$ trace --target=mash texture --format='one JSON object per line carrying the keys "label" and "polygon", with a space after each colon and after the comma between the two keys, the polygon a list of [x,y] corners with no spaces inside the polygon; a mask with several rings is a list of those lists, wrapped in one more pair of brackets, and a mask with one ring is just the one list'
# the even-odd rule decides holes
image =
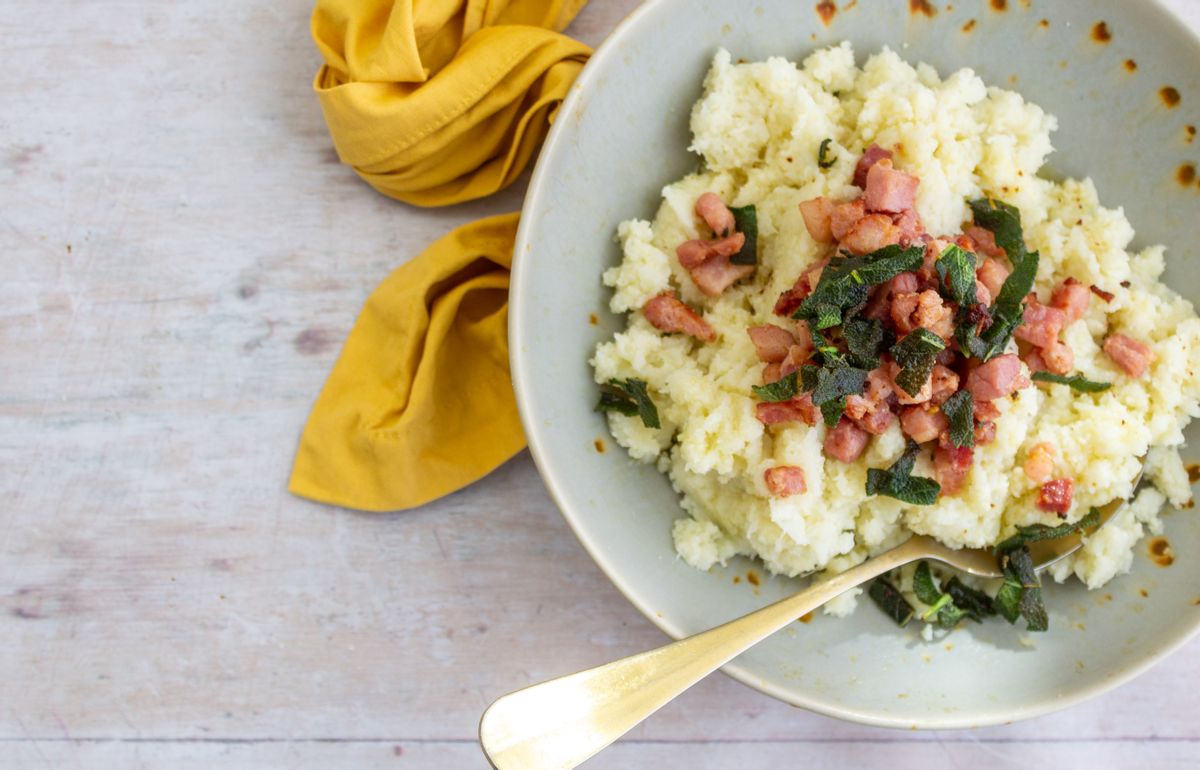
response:
{"label": "mash texture", "polygon": [[[702,156],[701,170],[667,186],[654,221],[628,220],[618,230],[624,261],[604,273],[614,312],[629,312],[628,329],[596,347],[592,362],[597,382],[634,377],[646,380],[662,417],[662,428],[650,431],[637,417],[609,414],[613,436],[636,459],[654,463],[669,476],[688,515],[673,526],[677,551],[689,564],[704,570],[737,554],[758,557],[773,572],[791,576],[818,571],[834,575],[916,533],[929,534],[954,547],[989,547],[1019,524],[1058,521],[1034,506],[1038,488],[1021,470],[1027,451],[1040,442],[1051,442],[1060,454],[1056,474],[1075,478],[1072,522],[1096,505],[1130,494],[1141,456],[1150,453],[1149,472],[1157,486],[1052,572],[1059,581],[1075,574],[1092,588],[1129,569],[1133,545],[1147,530],[1156,531],[1163,498],[1179,505],[1191,495],[1177,449],[1200,398],[1200,321],[1190,304],[1161,283],[1163,247],[1127,252],[1134,233],[1121,210],[1101,207],[1091,180],[1052,182],[1035,176],[1050,152],[1055,119],[1014,92],[988,87],[969,69],[943,79],[928,65],[910,66],[886,48],[858,68],[848,43],[809,55],[801,66],[782,58],[734,65],[727,51],[718,52],[691,117],[692,150]],[[861,192],[850,181],[861,151],[872,142],[895,150],[896,167],[921,178],[916,207],[930,233],[957,233],[971,216],[966,202],[987,194],[1019,207],[1027,244],[1042,255],[1035,289],[1044,303],[1054,283],[1071,276],[1113,293],[1110,304],[1094,298],[1085,317],[1067,328],[1063,338],[1075,351],[1075,371],[1116,385],[1100,394],[1080,394],[1064,386],[1035,385],[996,403],[1002,411],[995,441],[978,449],[964,490],[929,507],[864,494],[867,468],[889,466],[906,443],[896,423],[850,466],[826,458],[821,450],[826,427],[798,422],[768,427],[756,420],[751,386],[760,383],[761,367],[745,329],[775,320],[771,307],[805,267],[828,252],[807,233],[797,204],[820,195],[849,200]],[[699,292],[674,255],[676,245],[698,236],[692,205],[703,191],[716,191],[730,206],[757,205],[761,262],[755,275],[712,299]],[[668,289],[699,311],[720,336],[712,345],[655,330],[638,310],[649,298]],[[1118,331],[1152,345],[1156,358],[1145,376],[1130,380],[1099,349],[1105,335]],[[807,493],[773,499],[764,486],[763,471],[775,465],[800,466],[808,479]],[[832,168],[818,168],[818,148],[828,138]],[[849,595],[828,610],[844,615],[855,606]],[[930,476],[928,457],[920,458],[915,473]]]}

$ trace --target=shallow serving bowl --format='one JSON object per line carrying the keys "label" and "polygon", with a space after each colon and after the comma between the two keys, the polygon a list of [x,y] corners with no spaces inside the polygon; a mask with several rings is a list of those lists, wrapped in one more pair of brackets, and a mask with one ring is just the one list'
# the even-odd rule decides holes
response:
{"label": "shallow serving bowl", "polygon": [[[737,4],[712,0],[652,0],[630,16],[596,52],[561,110],[537,166],[526,200],[514,258],[510,329],[512,368],[526,434],[543,479],[578,537],[609,578],[646,616],[673,637],[692,634],[747,612],[800,587],[800,582],[764,576],[758,588],[744,577],[761,567],[741,559],[703,574],[685,565],[673,552],[670,522],[683,514],[668,481],[652,467],[633,461],[610,439],[604,419],[591,410],[597,396],[587,361],[596,343],[624,326],[609,310],[600,272],[621,258],[613,235],[620,220],[654,216],[662,186],[695,168],[687,119],[712,55],[719,46],[748,61],[779,55],[799,60],[816,47],[850,39],[860,59],[887,44],[911,62],[927,61],[944,75],[966,65],[991,84],[1016,89],[1060,118],[1050,174],[1094,178],[1103,204],[1124,207],[1139,236],[1134,247],[1161,242],[1168,245],[1167,283],[1195,301],[1200,298],[1195,222],[1200,210],[1200,190],[1184,165],[1200,156],[1186,126],[1200,121],[1200,40],[1154,2],[1118,0],[1050,4],[1020,0],[956,0],[952,4],[862,0],[829,14],[829,2],[770,0]],[[1038,715],[1081,701],[1128,680],[1187,641],[1200,625],[1200,516],[1185,510],[1166,517],[1166,532],[1178,557],[1172,567],[1158,567],[1139,543],[1132,573],[1093,593],[1076,583],[1049,589],[1052,631],[1027,638],[1001,621],[969,626],[936,643],[925,643],[913,629],[899,629],[867,603],[847,620],[818,617],[777,634],[725,667],[730,675],[781,700],[836,717],[892,727],[948,728],[992,724]]]}

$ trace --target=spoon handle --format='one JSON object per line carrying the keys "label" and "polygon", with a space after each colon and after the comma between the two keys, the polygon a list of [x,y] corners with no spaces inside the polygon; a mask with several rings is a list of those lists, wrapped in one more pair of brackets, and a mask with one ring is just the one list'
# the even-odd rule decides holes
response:
{"label": "spoon handle", "polygon": [[925,538],[915,536],[905,543],[836,576],[768,606],[704,632],[649,651],[519,690],[499,698],[485,711],[480,724],[480,739],[485,753],[497,770],[563,770],[576,767],[713,671],[758,642],[845,591],[926,554]]}

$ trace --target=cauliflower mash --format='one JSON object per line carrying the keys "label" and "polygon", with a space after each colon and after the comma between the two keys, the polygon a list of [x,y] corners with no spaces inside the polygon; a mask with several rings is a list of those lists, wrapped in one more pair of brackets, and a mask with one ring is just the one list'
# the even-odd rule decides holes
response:
{"label": "cauliflower mash", "polygon": [[[1134,545],[1146,532],[1159,532],[1158,510],[1166,502],[1182,505],[1192,494],[1179,454],[1184,426],[1200,409],[1200,321],[1191,304],[1162,283],[1164,247],[1127,251],[1135,233],[1121,210],[1102,207],[1090,179],[1053,182],[1036,175],[1049,154],[1056,119],[1014,92],[991,87],[966,68],[944,78],[926,64],[910,65],[886,48],[858,67],[848,43],[812,53],[800,66],[784,58],[735,65],[727,51],[718,51],[691,116],[692,145],[701,158],[700,170],[664,188],[654,220],[631,219],[618,228],[624,260],[604,273],[613,312],[629,313],[627,329],[597,347],[591,361],[597,383],[639,380],[657,409],[656,428],[633,414],[607,413],[612,435],[634,457],[667,473],[687,514],[673,524],[676,549],[685,562],[703,571],[736,555],[758,557],[772,573],[833,575],[920,532],[954,547],[991,547],[1021,525],[1079,520],[1092,508],[1130,495],[1144,456],[1153,486],[1050,573],[1060,582],[1073,574],[1093,589],[1129,569]],[[845,416],[832,428],[820,417],[767,420],[758,391],[781,372],[749,330],[772,325],[798,335],[778,304],[834,252],[827,235],[800,208],[805,201],[852,201],[862,196],[861,162],[878,148],[886,148],[889,194],[910,183],[911,205],[926,233],[952,240],[972,226],[971,200],[1000,199],[1018,210],[1027,248],[1040,254],[1028,307],[1067,307],[1062,325],[1038,348],[1019,333],[1003,350],[1013,391],[993,400],[991,412],[975,410],[975,445],[956,479],[939,464],[948,439],[917,456],[913,476],[940,478],[943,491],[931,505],[866,492],[869,469],[889,469],[924,429],[903,418],[924,419],[886,377],[892,414],[874,426]],[[703,240],[732,232],[721,202],[734,212],[754,204],[758,262],[752,267],[728,263],[717,281],[696,266],[739,245]],[[1028,378],[1037,370],[1068,371],[1109,388],[1092,392]],[[867,189],[867,210],[890,212],[880,227],[906,228],[898,209],[873,203]],[[827,613],[846,614],[854,609],[858,588],[826,606]],[[830,438],[843,426],[864,436],[851,451]],[[1090,288],[1073,307],[1058,302],[1063,285]],[[1065,496],[1046,492],[1048,478],[1071,484]],[[995,295],[995,286],[980,272],[978,292]],[[691,263],[687,242],[709,244]],[[1056,369],[1055,350],[1071,353],[1066,368]],[[979,257],[997,248],[976,234]],[[936,395],[922,409],[937,418]],[[675,313],[675,326],[663,326],[662,314]],[[782,335],[782,352],[800,338]],[[837,237],[844,249],[854,236]]]}

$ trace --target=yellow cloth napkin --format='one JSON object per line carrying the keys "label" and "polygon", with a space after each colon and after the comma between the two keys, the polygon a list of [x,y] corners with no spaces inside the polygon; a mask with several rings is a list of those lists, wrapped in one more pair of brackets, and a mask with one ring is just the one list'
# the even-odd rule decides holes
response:
{"label": "yellow cloth napkin", "polygon": [[558,33],[586,2],[581,0],[319,0],[312,18],[312,34],[326,62],[313,82],[339,157],[380,192],[419,206],[438,206],[486,196],[513,182],[545,136],[551,111],[560,103],[591,51],[587,46]]}
{"label": "yellow cloth napkin", "polygon": [[[515,212],[462,226],[392,273],[369,297],[305,426],[288,487],[294,494],[367,511],[416,507],[477,480],[525,446],[509,377],[506,334],[508,275],[517,221]],[[488,195],[513,182],[534,154],[557,108],[591,50],[553,30],[563,29],[587,0],[319,0],[312,18],[313,36],[326,62],[313,83],[340,158],[381,193],[421,206],[445,205]]]}

